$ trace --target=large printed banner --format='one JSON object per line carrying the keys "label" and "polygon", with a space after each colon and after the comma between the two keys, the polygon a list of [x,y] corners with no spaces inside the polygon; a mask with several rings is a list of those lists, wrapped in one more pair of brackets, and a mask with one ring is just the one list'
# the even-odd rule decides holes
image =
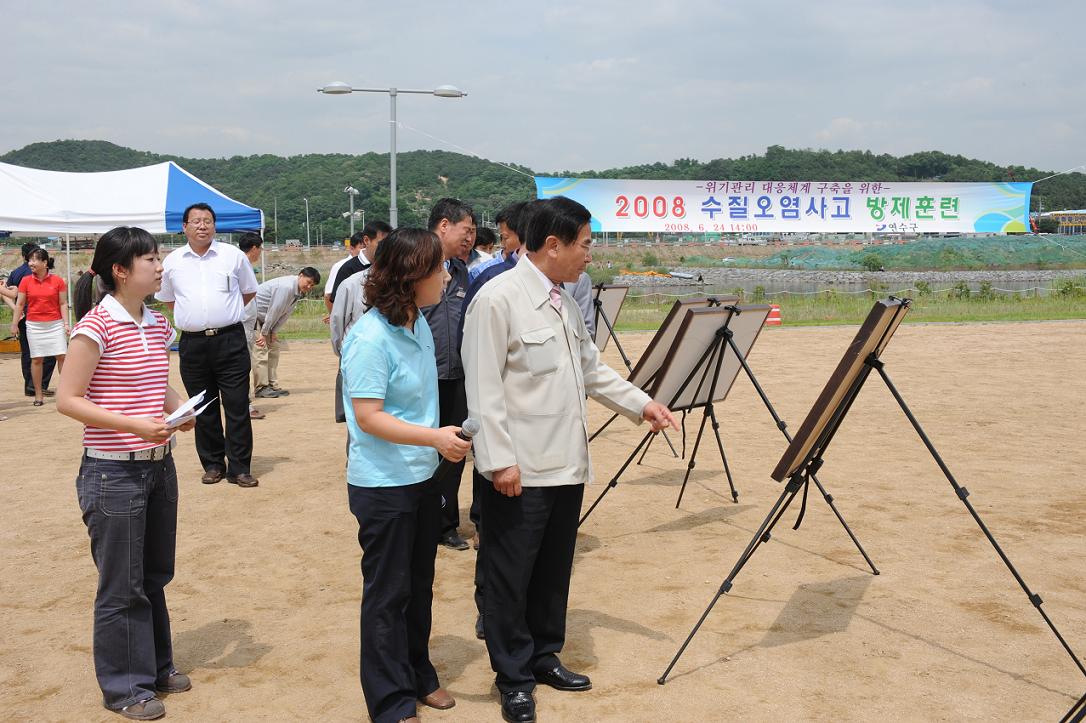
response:
{"label": "large printed banner", "polygon": [[561,195],[576,200],[592,211],[592,230],[613,232],[738,233],[838,232],[865,233],[983,232],[987,233],[1027,232],[1031,183],[788,182],[784,181],[669,181],[535,177],[538,197],[543,199]]}

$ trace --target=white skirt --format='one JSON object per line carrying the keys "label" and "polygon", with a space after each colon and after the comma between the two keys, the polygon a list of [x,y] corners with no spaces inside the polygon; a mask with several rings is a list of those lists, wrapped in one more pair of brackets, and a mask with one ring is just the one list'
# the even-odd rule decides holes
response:
{"label": "white skirt", "polygon": [[58,319],[54,321],[38,322],[30,321],[26,322],[29,351],[32,358],[45,357],[53,357],[66,354],[67,342],[67,337],[64,330],[63,320]]}

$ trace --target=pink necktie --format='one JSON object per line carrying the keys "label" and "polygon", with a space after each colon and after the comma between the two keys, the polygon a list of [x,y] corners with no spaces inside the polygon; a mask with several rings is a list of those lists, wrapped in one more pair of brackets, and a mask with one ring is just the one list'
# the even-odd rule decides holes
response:
{"label": "pink necktie", "polygon": [[550,303],[556,311],[561,312],[562,306],[561,294],[558,285],[553,285],[550,290]]}

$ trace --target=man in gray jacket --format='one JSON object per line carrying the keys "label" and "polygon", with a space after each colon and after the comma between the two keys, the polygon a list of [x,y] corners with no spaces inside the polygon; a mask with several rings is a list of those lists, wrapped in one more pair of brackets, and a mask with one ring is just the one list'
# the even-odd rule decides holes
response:
{"label": "man in gray jacket", "polygon": [[320,274],[314,267],[304,267],[298,275],[274,278],[259,285],[256,295],[246,306],[244,325],[252,361],[254,397],[263,398],[276,398],[290,393],[278,387],[277,370],[280,348],[277,332],[288,319],[300,299],[320,282]]}
{"label": "man in gray jacket", "polygon": [[468,407],[482,429],[474,438],[475,466],[491,484],[482,502],[485,584],[483,626],[505,721],[535,721],[534,689],[538,682],[566,692],[591,689],[589,678],[566,669],[558,658],[564,644],[569,586],[584,485],[592,476],[588,445],[586,394],[630,419],[649,421],[655,430],[677,425],[671,412],[602,363],[579,310],[561,283],[577,281],[591,257],[590,212],[574,201],[559,196],[545,201],[532,213],[524,239],[527,254],[511,269],[483,286],[467,310],[463,346]]}

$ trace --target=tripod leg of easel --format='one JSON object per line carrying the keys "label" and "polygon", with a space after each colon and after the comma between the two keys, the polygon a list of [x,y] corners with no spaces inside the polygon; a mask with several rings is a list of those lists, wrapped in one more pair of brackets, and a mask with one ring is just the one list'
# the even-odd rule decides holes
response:
{"label": "tripod leg of easel", "polygon": [[988,540],[1027,596],[1030,602],[1036,609],[1082,674],[1086,677],[1086,668],[1063,637],[1042,607],[1043,601],[1040,595],[1031,590],[995,539],[968,499],[969,491],[958,484],[947,466],[885,371],[883,362],[872,355],[866,362],[876,369],[937,464],[954,489],[955,493],[965,506]]}
{"label": "tripod leg of easel", "polygon": [[678,509],[681,503],[689,477],[695,466],[695,461],[700,444],[708,418],[708,413],[704,413],[701,421],[693,448],[690,457],[687,468],[676,504],[676,509]]}
{"label": "tripod leg of easel", "polygon": [[613,414],[600,428],[589,437],[588,441],[590,442],[596,438],[600,434],[613,422],[618,418],[619,414]]}
{"label": "tripod leg of easel", "polygon": [[581,518],[578,523],[578,527],[583,524],[588,517],[600,503],[610,489],[617,486],[619,478],[628,467],[641,450],[651,439],[657,433],[653,432],[649,432],[641,441],[612,478],[599,496]]}
{"label": "tripod leg of easel", "polygon": [[643,451],[637,462],[638,465],[641,465],[642,462],[652,444],[654,440],[650,439],[647,445],[645,446]]}
{"label": "tripod leg of easel", "polygon": [[[728,341],[732,349],[775,423],[788,443],[792,443],[792,437],[787,430],[787,425],[778,414],[754,374],[746,360],[740,352],[733,338],[729,336]],[[834,504],[832,495],[828,493],[813,473],[811,479],[816,485],[833,512],[875,575],[880,573]]]}
{"label": "tripod leg of easel", "polygon": [[719,599],[731,589],[734,580],[759,546],[770,539],[772,530],[802,487],[802,479],[797,476],[791,480],[779,497],[733,568],[714,596],[705,610],[657,682],[661,685],[665,685],[668,676],[693,639]]}
{"label": "tripod leg of easel", "polygon": [[874,575],[879,575],[880,573],[839,511],[833,501],[833,496],[829,494],[816,477],[812,476],[812,480],[816,485],[827,503],[841,524],[852,541],[871,569]]}
{"label": "tripod leg of easel", "polygon": [[1059,722],[1061,723],[1080,723],[1086,719],[1086,695],[1083,695],[1078,701]]}
{"label": "tripod leg of easel", "polygon": [[665,431],[661,431],[662,435],[669,447],[675,458],[679,458],[679,454],[674,445],[670,439]]}
{"label": "tripod leg of easel", "polygon": [[733,502],[738,503],[738,494],[733,482],[733,478],[731,473],[730,468],[719,431],[719,423],[715,415],[715,411],[711,402],[707,405],[708,414],[711,420],[714,433],[732,496]]}

